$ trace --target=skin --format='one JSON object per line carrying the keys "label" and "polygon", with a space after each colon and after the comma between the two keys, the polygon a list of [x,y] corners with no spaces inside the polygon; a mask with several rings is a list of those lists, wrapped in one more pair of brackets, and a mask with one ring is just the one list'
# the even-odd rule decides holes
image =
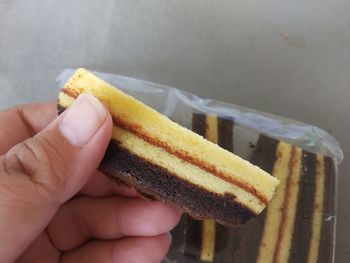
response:
{"label": "skin", "polygon": [[58,128],[61,116],[57,118],[56,103],[40,103],[21,106],[0,112],[0,250],[1,262],[47,262],[51,263],[90,262],[160,262],[167,252],[171,242],[167,233],[178,223],[180,212],[173,207],[164,203],[141,199],[133,189],[120,186],[96,170],[103,156],[111,135],[112,124],[111,117],[107,115],[96,132],[84,147],[77,147],[65,140]]}

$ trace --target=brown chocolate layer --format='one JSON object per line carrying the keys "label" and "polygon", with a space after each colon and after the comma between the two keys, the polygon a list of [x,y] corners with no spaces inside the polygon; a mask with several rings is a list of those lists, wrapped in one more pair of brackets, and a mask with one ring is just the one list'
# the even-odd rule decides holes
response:
{"label": "brown chocolate layer", "polygon": [[215,247],[215,251],[213,261],[215,263],[229,263],[234,262],[233,257],[234,259],[234,255],[231,253],[234,248],[237,244],[233,243],[232,236],[233,238],[235,231],[234,233],[235,228],[226,227],[226,226],[220,224],[216,224],[216,232]]}
{"label": "brown chocolate layer", "polygon": [[234,122],[231,120],[222,118],[218,118],[218,145],[227,150],[231,152],[233,152],[233,130]]}
{"label": "brown chocolate layer", "polygon": [[289,262],[293,262],[298,263],[303,262],[307,262],[309,247],[311,238],[312,220],[313,207],[316,181],[316,155],[305,151],[303,151],[302,156],[302,172],[299,183],[300,184],[299,191],[295,221],[291,247],[289,258]]}
{"label": "brown chocolate layer", "polygon": [[185,215],[185,238],[184,251],[184,255],[198,261],[199,259],[200,261],[200,254],[202,243],[202,231],[203,221],[194,219],[191,217],[187,215]]}
{"label": "brown chocolate layer", "polygon": [[324,186],[324,194],[323,213],[321,231],[321,236],[318,253],[318,262],[322,262],[327,263],[332,261],[334,246],[333,234],[335,230],[334,226],[334,222],[335,218],[333,216],[335,213],[335,205],[334,201],[335,191],[335,165],[333,159],[329,157],[324,157],[325,166],[324,177],[325,175]]}
{"label": "brown chocolate layer", "polygon": [[177,225],[171,232],[171,234],[173,238],[170,250],[175,252],[179,251],[181,247],[185,242],[185,229],[186,219],[184,215],[183,215],[180,220],[180,221]]}
{"label": "brown chocolate layer", "polygon": [[243,224],[249,220],[254,214],[248,209],[232,201],[235,197],[229,194],[223,196],[214,194],[200,187],[185,181],[171,174],[167,170],[156,165],[151,164],[145,160],[120,147],[116,141],[111,141],[100,167],[101,171],[113,177],[116,177],[122,181],[132,185],[141,192],[147,195],[150,195],[159,200],[165,200],[183,208],[193,216],[199,219],[203,219],[211,217],[223,224],[228,225],[238,225]]}
{"label": "brown chocolate layer", "polygon": [[192,119],[192,131],[202,136],[205,136],[206,128],[206,117],[204,114],[200,114],[194,113]]}

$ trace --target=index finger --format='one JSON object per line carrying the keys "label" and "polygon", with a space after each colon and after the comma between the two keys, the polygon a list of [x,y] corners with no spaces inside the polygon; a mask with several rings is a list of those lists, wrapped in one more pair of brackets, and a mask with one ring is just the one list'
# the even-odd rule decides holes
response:
{"label": "index finger", "polygon": [[15,145],[33,136],[37,133],[44,129],[57,115],[56,103],[52,102],[45,102],[43,103],[39,103],[23,105],[17,106],[4,111],[0,112],[0,155],[5,153]]}

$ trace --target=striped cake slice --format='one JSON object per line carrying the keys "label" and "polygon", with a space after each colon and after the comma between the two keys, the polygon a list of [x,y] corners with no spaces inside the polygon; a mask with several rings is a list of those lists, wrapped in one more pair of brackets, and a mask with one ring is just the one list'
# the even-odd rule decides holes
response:
{"label": "striped cake slice", "polygon": [[[165,262],[211,262],[215,263],[300,262],[314,263],[319,262],[332,262],[334,243],[333,237],[334,231],[334,209],[335,169],[334,162],[331,158],[318,154],[311,153],[289,144],[255,132],[248,134],[250,131],[237,125],[232,121],[210,115],[194,114],[192,120],[193,130],[225,148],[242,156],[252,155],[251,162],[280,179],[280,183],[274,198],[260,216],[243,226],[236,228],[229,228],[215,223],[210,220],[197,220],[185,215],[178,226],[172,231],[174,243],[168,257],[171,261]],[[179,244],[183,244],[182,250]]]}
{"label": "striped cake slice", "polygon": [[179,207],[198,219],[212,219],[229,226],[239,225],[244,223],[261,212],[272,198],[278,184],[278,180],[259,168],[189,130],[177,124],[148,106],[98,78],[84,69],[78,69],[64,86],[59,94],[58,107],[60,113],[68,108],[81,93],[90,93],[100,100],[110,112],[114,122],[112,138],[100,169],[108,175],[133,186],[141,193],[152,198],[169,202]]}
{"label": "striped cake slice", "polygon": [[280,185],[273,200],[265,211],[257,218],[242,228],[240,257],[235,262],[246,263],[257,262],[306,262],[310,263],[323,262],[330,262],[333,254],[332,234],[334,230],[334,221],[329,221],[329,215],[334,213],[334,163],[331,158],[318,154],[311,153],[286,143],[261,135],[256,149],[253,163],[265,162],[273,176],[277,177],[280,181]]}

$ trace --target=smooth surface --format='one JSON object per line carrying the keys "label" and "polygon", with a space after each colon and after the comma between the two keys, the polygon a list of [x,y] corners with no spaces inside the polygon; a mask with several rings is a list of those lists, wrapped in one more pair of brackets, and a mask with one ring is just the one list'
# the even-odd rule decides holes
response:
{"label": "smooth surface", "polygon": [[[15,104],[57,98],[58,91],[55,85],[55,78],[63,68],[81,66],[97,70],[126,75],[180,88],[199,95],[242,105],[311,123],[331,132],[341,143],[346,157],[350,152],[350,123],[349,119],[350,81],[350,2],[346,0],[303,0],[268,1],[218,0],[194,0],[104,1],[82,0],[76,1],[0,0],[0,110]],[[337,245],[335,262],[344,263],[350,260],[350,247],[348,243],[350,216],[350,176],[350,163],[346,158],[340,168]]]}

